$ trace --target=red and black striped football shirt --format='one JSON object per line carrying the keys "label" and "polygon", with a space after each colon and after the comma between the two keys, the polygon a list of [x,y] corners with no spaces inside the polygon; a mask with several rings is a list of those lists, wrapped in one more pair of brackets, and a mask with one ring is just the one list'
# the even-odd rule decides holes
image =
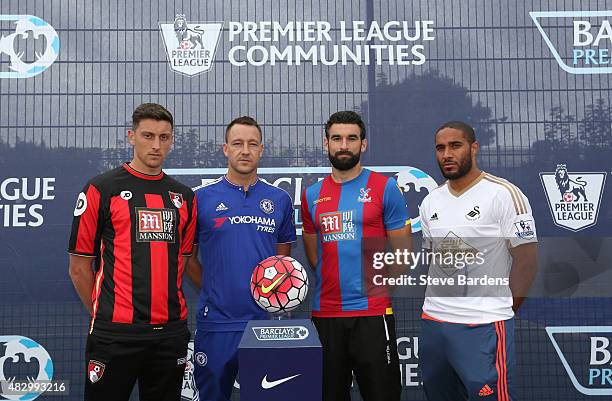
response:
{"label": "red and black striped football shirt", "polygon": [[183,257],[191,254],[194,241],[197,208],[192,190],[163,173],[153,176],[143,174],[125,165],[98,176],[89,181],[79,196],[75,210],[68,253],[95,258],[95,282],[92,295],[93,313],[90,330],[121,333],[172,333],[186,328],[187,308],[181,285],[183,266]]}

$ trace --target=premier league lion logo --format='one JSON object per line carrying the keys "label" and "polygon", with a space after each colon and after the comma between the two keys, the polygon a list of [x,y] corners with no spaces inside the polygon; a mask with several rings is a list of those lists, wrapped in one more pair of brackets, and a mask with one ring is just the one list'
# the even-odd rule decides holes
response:
{"label": "premier league lion logo", "polygon": [[570,179],[567,170],[566,165],[560,163],[555,170],[555,180],[562,197],[561,202],[571,202],[580,200],[582,195],[584,203],[588,201],[585,190],[587,184],[586,181],[582,180],[582,177],[578,177],[574,180]]}
{"label": "premier league lion logo", "polygon": [[191,28],[188,25],[185,16],[181,14],[177,14],[174,23],[174,30],[178,40],[180,48],[185,50],[190,49],[203,48],[203,43],[202,39],[204,34],[204,30],[198,25]]}

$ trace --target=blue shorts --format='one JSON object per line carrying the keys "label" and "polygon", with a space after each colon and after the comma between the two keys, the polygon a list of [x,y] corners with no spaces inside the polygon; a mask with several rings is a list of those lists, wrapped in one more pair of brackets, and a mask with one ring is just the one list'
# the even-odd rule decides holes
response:
{"label": "blue shorts", "polygon": [[425,318],[422,322],[422,330],[419,342],[419,357],[425,394],[429,401],[489,400],[504,401],[517,400],[514,386],[515,372],[514,319],[486,324],[469,325],[436,321]]}
{"label": "blue shorts", "polygon": [[243,331],[220,332],[212,331],[205,331],[198,329],[195,336],[194,345],[194,377],[198,391],[200,401],[230,401],[234,382],[238,372],[238,347]]}

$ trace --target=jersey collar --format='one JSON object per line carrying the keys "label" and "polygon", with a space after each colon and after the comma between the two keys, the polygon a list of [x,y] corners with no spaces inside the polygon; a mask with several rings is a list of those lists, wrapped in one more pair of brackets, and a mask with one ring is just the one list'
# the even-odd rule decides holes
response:
{"label": "jersey collar", "polygon": [[481,174],[472,181],[467,187],[460,191],[457,191],[453,190],[449,184],[448,179],[445,183],[448,191],[452,195],[456,197],[459,197],[464,194],[476,185],[484,178],[486,173],[483,171],[481,171]]}
{"label": "jersey collar", "polygon": [[150,175],[142,173],[134,169],[127,163],[127,162],[123,164],[124,169],[129,173],[139,178],[147,180],[160,180],[164,177],[164,173],[163,171],[156,175]]}
{"label": "jersey collar", "polygon": [[355,177],[347,181],[341,182],[339,183],[334,180],[331,174],[327,175],[327,180],[333,185],[337,186],[348,185],[354,182],[357,182],[369,172],[368,168],[363,167],[360,173]]}
{"label": "jersey collar", "polygon": [[[228,179],[226,175],[224,175],[222,181],[228,186],[235,189],[239,190],[243,190],[245,188],[241,185],[240,185],[233,183]],[[248,190],[250,190],[257,186],[261,179],[257,178],[253,183],[249,185]]]}

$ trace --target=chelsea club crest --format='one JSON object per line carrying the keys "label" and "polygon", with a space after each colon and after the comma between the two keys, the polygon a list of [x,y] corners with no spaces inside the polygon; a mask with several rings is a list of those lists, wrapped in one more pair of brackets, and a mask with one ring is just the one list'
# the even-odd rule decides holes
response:
{"label": "chelsea club crest", "polygon": [[260,202],[260,208],[264,213],[269,214],[273,213],[274,211],[274,204],[271,200],[267,199],[262,199]]}

